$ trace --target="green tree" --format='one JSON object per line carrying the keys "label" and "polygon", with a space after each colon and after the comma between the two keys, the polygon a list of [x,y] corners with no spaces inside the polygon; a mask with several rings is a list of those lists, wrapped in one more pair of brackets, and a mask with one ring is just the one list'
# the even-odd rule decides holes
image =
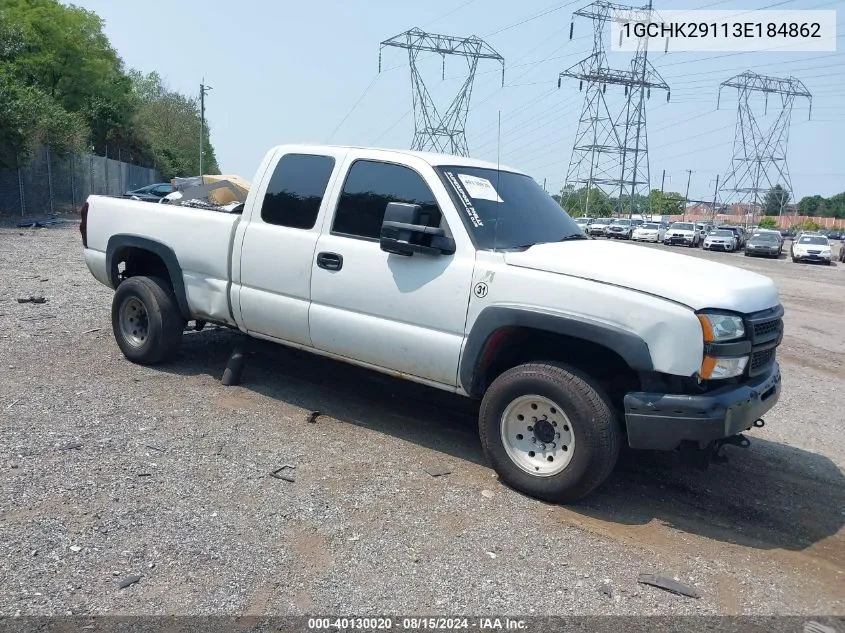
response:
{"label": "green tree", "polygon": [[759,223],[759,227],[762,228],[773,229],[777,227],[777,222],[774,218],[770,217],[763,217]]}
{"label": "green tree", "polygon": [[790,193],[779,184],[776,184],[766,195],[763,201],[763,214],[769,216],[780,216],[784,208],[790,199]]}
{"label": "green tree", "polygon": [[814,195],[812,196],[806,196],[799,201],[798,206],[798,212],[800,215],[815,216],[823,215],[826,204],[826,199],[819,195]]}
{"label": "green tree", "polygon": [[7,62],[7,68],[24,85],[41,91],[67,111],[80,114],[88,124],[93,144],[101,151],[109,144],[121,145],[122,139],[128,138],[134,108],[131,82],[124,72],[122,62],[104,34],[102,20],[94,13],[72,5],[64,5],[56,0],[3,0],[4,19],[22,36],[23,44]]}
{"label": "green tree", "polygon": [[612,215],[613,207],[607,195],[600,189],[596,187],[591,188],[588,193],[587,187],[582,187],[576,190],[570,186],[564,188],[561,192],[561,204],[568,214],[573,217],[580,217],[586,214],[591,217],[607,217]]}
{"label": "green tree", "polygon": [[[199,175],[199,142],[201,122],[198,100],[169,90],[157,73],[143,74],[137,71],[130,71],[138,103],[135,124],[139,133],[149,144],[155,163],[165,178]],[[220,173],[211,141],[207,123],[204,136],[203,169],[206,173]]]}
{"label": "green tree", "polygon": [[834,195],[826,200],[825,211],[822,215],[841,219],[845,218],[845,192]]}
{"label": "green tree", "polygon": [[68,112],[54,100],[36,88],[22,85],[0,65],[0,165],[8,169],[15,169],[27,161],[33,149],[39,145],[45,144],[59,151],[79,151],[84,147],[88,134],[88,130],[85,120],[79,114]]}
{"label": "green tree", "polygon": [[649,213],[656,215],[679,215],[683,214],[684,196],[676,192],[663,192],[658,189],[654,189],[650,192],[649,201]]}

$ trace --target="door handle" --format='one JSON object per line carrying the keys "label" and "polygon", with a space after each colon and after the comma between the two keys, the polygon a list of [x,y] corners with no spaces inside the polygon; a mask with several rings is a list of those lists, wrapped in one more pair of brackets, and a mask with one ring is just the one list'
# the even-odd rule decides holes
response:
{"label": "door handle", "polygon": [[328,252],[322,252],[317,255],[317,266],[324,269],[336,271],[341,269],[343,264],[343,258],[340,254]]}

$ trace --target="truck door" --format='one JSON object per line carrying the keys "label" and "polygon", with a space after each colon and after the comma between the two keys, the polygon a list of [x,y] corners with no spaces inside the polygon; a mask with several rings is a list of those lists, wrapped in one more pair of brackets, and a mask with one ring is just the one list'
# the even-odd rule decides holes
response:
{"label": "truck door", "polygon": [[325,192],[339,158],[328,154],[284,153],[268,171],[271,175],[263,193],[259,190],[255,208],[245,230],[240,255],[239,307],[243,326],[249,333],[310,346],[308,319],[314,251],[320,232],[319,218]]}
{"label": "truck door", "polygon": [[417,171],[407,166],[375,160],[357,159],[351,165],[337,197],[334,213],[327,211],[322,233],[317,243],[311,280],[310,332],[314,347],[338,355],[445,385],[455,386],[476,253],[465,234],[456,234],[456,254],[403,256],[382,251],[379,244],[380,230],[387,202],[402,202],[422,205],[426,225],[443,227],[449,235],[453,235],[441,209],[451,204],[445,189],[430,167]]}

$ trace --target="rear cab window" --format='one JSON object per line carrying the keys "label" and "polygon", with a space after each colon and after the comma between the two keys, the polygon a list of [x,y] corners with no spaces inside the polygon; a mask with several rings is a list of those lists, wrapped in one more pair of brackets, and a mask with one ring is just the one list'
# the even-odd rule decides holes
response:
{"label": "rear cab window", "polygon": [[300,229],[312,229],[315,225],[321,204],[335,165],[335,160],[332,156],[290,153],[283,156],[277,163],[263,199],[261,210],[261,219],[268,224]]}

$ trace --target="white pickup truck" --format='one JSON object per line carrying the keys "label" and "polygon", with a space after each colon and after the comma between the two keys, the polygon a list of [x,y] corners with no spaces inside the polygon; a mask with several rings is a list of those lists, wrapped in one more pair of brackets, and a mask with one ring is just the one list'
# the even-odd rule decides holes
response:
{"label": "white pickup truck", "polygon": [[81,229],[86,265],[97,280],[115,289],[112,307],[113,332],[120,349],[131,362],[150,364],[173,359],[188,321],[215,322],[245,333],[481,400],[478,429],[485,454],[504,482],[534,497],[571,503],[597,487],[612,471],[623,441],[633,448],[673,450],[708,459],[726,442],[746,445],[742,432],[763,424],[761,418],[778,400],[782,382],[775,356],[784,329],[778,291],[768,278],[732,267],[654,249],[590,239],[532,179],[520,171],[466,158],[380,149],[294,145],[277,147],[265,154],[241,214],[91,196],[83,207]]}

